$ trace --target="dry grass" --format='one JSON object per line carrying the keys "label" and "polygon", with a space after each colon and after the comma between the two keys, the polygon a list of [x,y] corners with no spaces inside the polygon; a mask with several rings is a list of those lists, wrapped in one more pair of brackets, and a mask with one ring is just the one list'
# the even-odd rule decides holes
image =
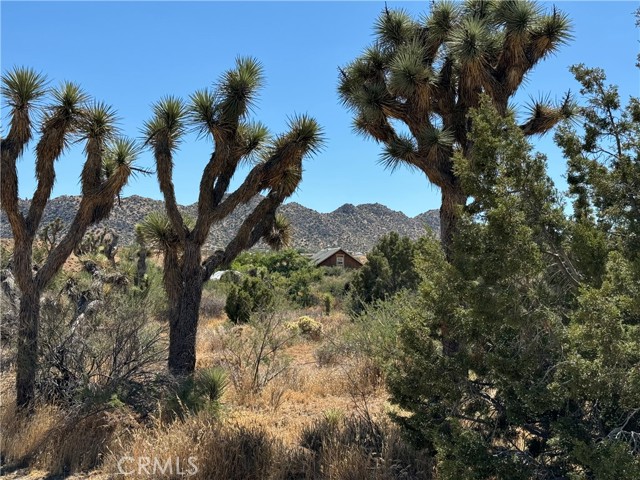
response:
{"label": "dry grass", "polygon": [[[280,437],[257,423],[248,426],[231,419],[216,423],[206,416],[198,415],[188,418],[185,422],[137,430],[125,440],[119,442],[117,447],[106,458],[102,471],[116,476],[125,467],[129,473],[141,464],[144,468],[129,474],[128,478],[148,478],[151,470],[153,478],[175,478],[176,465],[181,465],[192,474],[188,478],[212,480],[229,480],[342,479],[362,480],[377,479],[430,479],[431,466],[429,461],[411,449],[401,440],[395,427],[386,423],[375,424],[356,417],[345,418],[342,422],[327,419],[310,422],[293,443],[287,443]],[[158,467],[169,460],[174,472],[163,471]],[[154,458],[159,460],[154,469]]]}
{"label": "dry grass", "polygon": [[0,420],[2,431],[2,439],[0,450],[4,467],[10,470],[27,466],[44,470],[53,475],[63,475],[73,472],[89,471],[99,466],[102,462],[104,453],[108,451],[118,432],[138,427],[132,415],[124,411],[103,411],[90,413],[66,412],[58,407],[50,405],[38,405],[31,414],[16,414],[14,402],[3,405]]}
{"label": "dry grass", "polygon": [[[123,467],[130,473],[126,478],[187,478],[212,480],[349,479],[353,480],[430,479],[432,468],[428,459],[408,446],[402,439],[397,428],[386,419],[387,395],[378,372],[371,363],[361,358],[342,358],[338,365],[320,366],[316,360],[316,351],[323,345],[302,337],[288,345],[281,352],[292,359],[288,369],[249,396],[229,386],[222,399],[223,406],[222,421],[204,411],[188,416],[182,421],[164,422],[160,420],[141,426],[124,410],[101,412],[85,418],[70,414],[51,406],[38,407],[32,417],[24,420],[13,416],[13,404],[4,405],[1,414],[3,438],[1,449],[3,463],[29,465],[31,476],[42,470],[54,474],[92,470],[90,478],[115,478]],[[201,318],[197,342],[198,369],[215,365],[228,335],[242,335],[244,327],[230,327],[223,315]],[[337,336],[349,320],[339,313],[326,317],[315,316],[324,325],[325,338]],[[178,464],[183,472],[194,473],[190,468],[197,465],[197,474],[186,477],[175,474]],[[4,398],[13,396],[4,386]]]}

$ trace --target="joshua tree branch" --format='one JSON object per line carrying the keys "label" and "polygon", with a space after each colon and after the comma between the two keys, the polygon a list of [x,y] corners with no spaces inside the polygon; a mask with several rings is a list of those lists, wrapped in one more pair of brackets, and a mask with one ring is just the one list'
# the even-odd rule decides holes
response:
{"label": "joshua tree branch", "polygon": [[157,176],[161,191],[164,197],[166,211],[175,233],[181,241],[185,240],[187,233],[187,228],[178,209],[172,178],[173,162],[171,150],[167,134],[158,135],[154,149],[154,154],[156,159],[157,171]]}
{"label": "joshua tree branch", "polygon": [[36,285],[38,289],[44,288],[63,265],[72,252],[76,245],[81,241],[83,236],[91,222],[91,216],[92,212],[89,204],[90,200],[83,196],[78,210],[66,234],[61,240],[53,249],[48,256],[43,266],[38,271],[35,278]]}
{"label": "joshua tree branch", "polygon": [[283,196],[272,191],[267,197],[263,198],[251,213],[244,221],[235,236],[227,246],[225,250],[216,252],[207,258],[203,263],[203,281],[208,280],[213,272],[218,269],[227,267],[242,251],[252,247],[265,235],[273,223],[273,219],[277,209],[284,199]]}
{"label": "joshua tree branch", "polygon": [[17,241],[26,238],[26,226],[24,217],[19,210],[18,203],[18,182],[16,164],[18,159],[31,137],[31,123],[28,108],[13,109],[10,130],[6,138],[2,139],[0,146],[0,202],[3,209],[6,213],[14,235]]}
{"label": "joshua tree branch", "polygon": [[33,238],[37,231],[41,221],[44,210],[49,199],[55,182],[55,171],[54,164],[61,154],[65,145],[65,138],[70,124],[62,122],[53,123],[46,125],[42,136],[36,148],[36,175],[38,180],[37,187],[31,202],[27,217],[26,223],[29,236]]}

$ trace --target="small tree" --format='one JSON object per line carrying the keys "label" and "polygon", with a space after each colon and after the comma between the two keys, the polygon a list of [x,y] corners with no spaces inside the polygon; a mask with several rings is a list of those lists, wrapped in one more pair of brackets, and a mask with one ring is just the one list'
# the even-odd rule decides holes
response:
{"label": "small tree", "polygon": [[409,237],[401,237],[396,232],[392,232],[382,237],[367,256],[367,261],[363,267],[359,269],[352,282],[353,301],[352,308],[356,313],[361,312],[366,304],[370,304],[377,300],[382,300],[395,294],[403,289],[415,290],[420,282],[420,277],[416,263],[416,257],[421,241],[414,242]]}
{"label": "small tree", "polygon": [[[465,191],[453,167],[453,158],[455,151],[469,157],[472,144],[468,136],[472,123],[468,118],[469,110],[478,106],[481,93],[488,95],[499,114],[504,115],[509,111],[509,101],[533,67],[570,39],[570,25],[567,17],[554,8],[552,14],[544,15],[536,3],[529,1],[472,1],[463,4],[447,1],[433,2],[429,14],[420,20],[414,20],[405,12],[385,9],[375,25],[376,41],[366,52],[342,70],[339,91],[342,101],[355,113],[354,126],[356,131],[383,144],[382,162],[393,169],[400,165],[407,165],[423,172],[431,183],[440,188],[442,197],[440,212],[441,242],[448,253],[457,220],[459,208],[465,204],[469,193]],[[531,106],[531,118],[520,127],[526,135],[545,133],[573,110],[568,95],[558,107],[540,101]]]}
{"label": "small tree", "polygon": [[[17,374],[16,378],[17,406],[23,407],[32,403],[38,360],[38,331],[40,295],[81,240],[88,227],[106,218],[113,207],[115,200],[135,169],[133,163],[139,150],[132,141],[116,137],[114,109],[102,103],[89,102],[89,98],[76,84],[65,82],[55,89],[48,90],[44,76],[26,68],[17,68],[2,76],[2,96],[10,110],[10,130],[1,142],[1,205],[7,216],[14,237],[14,273],[21,295],[17,344]],[[32,256],[34,241],[55,181],[55,163],[72,140],[81,140],[85,142],[86,161],[81,174],[82,199],[67,232],[49,252],[44,263],[35,271]],[[21,212],[18,205],[18,183],[16,163],[33,136],[33,114],[45,97],[50,97],[50,103],[42,110],[43,114],[38,128],[41,134],[35,149],[37,186],[27,212]]]}
{"label": "small tree", "polygon": [[[188,105],[176,97],[165,97],[154,106],[154,117],[145,125],[145,135],[155,157],[159,184],[165,200],[166,220],[142,229],[143,234],[162,248],[164,255],[164,282],[169,302],[170,336],[169,369],[176,374],[192,373],[195,366],[195,349],[198,315],[203,285],[215,270],[228,266],[239,253],[263,239],[276,248],[284,243],[277,238],[287,236],[288,225],[276,216],[277,207],[295,191],[302,177],[302,159],[318,150],[321,144],[321,132],[316,120],[306,116],[294,117],[289,123],[290,131],[271,140],[264,124],[247,122],[248,113],[263,79],[261,66],[254,59],[237,59],[235,69],[225,72],[214,91],[204,89],[192,94]],[[179,212],[172,181],[173,156],[187,125],[193,126],[200,134],[212,137],[214,149],[201,177],[196,218],[193,225],[188,225]],[[202,261],[202,248],[212,227],[221,222],[239,206],[247,203],[260,192],[267,192],[242,224],[229,244]],[[228,194],[230,180],[243,160],[256,160],[256,164],[236,190]]]}

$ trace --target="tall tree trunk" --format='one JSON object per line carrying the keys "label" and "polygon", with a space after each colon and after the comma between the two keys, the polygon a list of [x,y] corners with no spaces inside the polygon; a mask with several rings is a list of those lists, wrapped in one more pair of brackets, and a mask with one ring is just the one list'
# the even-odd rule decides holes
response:
{"label": "tall tree trunk", "polygon": [[32,281],[26,289],[22,289],[22,294],[20,302],[19,320],[17,344],[17,370],[16,380],[17,406],[20,408],[31,406],[35,393],[35,381],[37,369],[38,355],[39,303],[39,293]]}
{"label": "tall tree trunk", "polygon": [[182,280],[182,288],[177,304],[170,307],[170,330],[168,366],[170,371],[175,375],[187,375],[195,371],[196,355],[196,341],[199,311],[203,286],[201,270],[201,250],[199,245],[191,242],[187,242],[183,257]]}
{"label": "tall tree trunk", "polygon": [[459,209],[463,207],[466,203],[467,197],[462,191],[461,187],[455,184],[441,188],[442,202],[440,212],[440,233],[441,243],[445,252],[447,259],[451,261],[452,248],[453,244],[453,238],[456,230],[459,217]]}
{"label": "tall tree trunk", "polygon": [[[446,188],[442,188],[442,202],[440,210],[440,227],[441,243],[448,261],[452,262],[453,246],[453,240],[458,225],[460,210],[466,203],[467,196],[463,194],[462,190],[459,185],[455,184]],[[441,329],[443,352],[445,356],[450,356],[456,353],[459,348],[458,342],[451,338],[449,325],[445,322],[441,324]]]}

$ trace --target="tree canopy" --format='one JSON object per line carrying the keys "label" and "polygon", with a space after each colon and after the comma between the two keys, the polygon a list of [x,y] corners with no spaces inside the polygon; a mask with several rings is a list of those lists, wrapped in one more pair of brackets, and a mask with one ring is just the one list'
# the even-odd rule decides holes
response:
{"label": "tree canopy", "polygon": [[[603,72],[577,65],[573,70],[582,85],[586,102],[582,129],[566,123],[556,136],[567,157],[574,213],[566,216],[562,199],[547,176],[544,156],[534,153],[512,115],[502,116],[485,96],[471,115],[472,160],[458,153],[455,158],[455,172],[473,200],[463,212],[449,263],[438,245],[428,244],[420,253],[421,288],[420,314],[407,318],[400,329],[400,352],[388,368],[392,400],[408,413],[395,416],[417,444],[429,448],[436,457],[440,479],[637,478],[640,474],[638,442],[640,435],[640,265],[635,244],[638,213],[635,207],[640,154],[637,99],[632,99],[624,110],[614,87],[605,87]],[[444,335],[458,345],[454,353],[445,354]]]}

